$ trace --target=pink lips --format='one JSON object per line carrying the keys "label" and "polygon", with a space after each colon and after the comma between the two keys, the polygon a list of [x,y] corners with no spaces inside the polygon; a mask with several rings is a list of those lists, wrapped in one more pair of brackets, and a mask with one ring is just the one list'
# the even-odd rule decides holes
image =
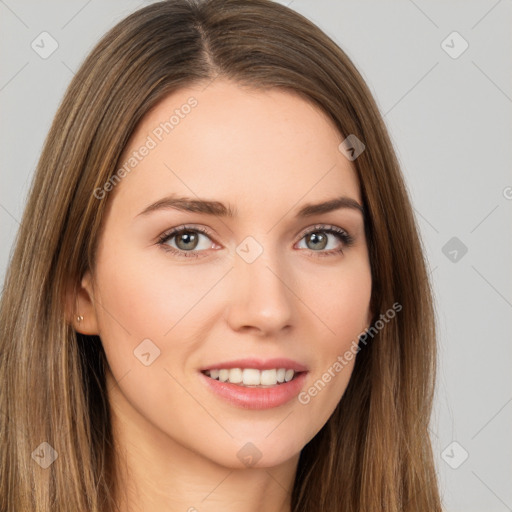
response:
{"label": "pink lips", "polygon": [[286,404],[298,395],[304,385],[308,369],[303,365],[292,360],[283,358],[270,359],[265,361],[252,358],[225,362],[221,362],[202,368],[201,372],[214,369],[251,368],[262,370],[280,368],[293,369],[296,373],[291,381],[268,387],[247,387],[227,382],[222,382],[212,378],[200,372],[201,379],[209,389],[232,405],[240,408],[257,410],[273,408]]}
{"label": "pink lips", "polygon": [[221,382],[211,378],[200,372],[201,379],[208,387],[212,391],[233,405],[241,408],[258,410],[271,408],[280,406],[285,404],[297,396],[303,387],[307,373],[307,371],[296,375],[291,381],[267,388],[249,387],[245,387],[227,382]]}

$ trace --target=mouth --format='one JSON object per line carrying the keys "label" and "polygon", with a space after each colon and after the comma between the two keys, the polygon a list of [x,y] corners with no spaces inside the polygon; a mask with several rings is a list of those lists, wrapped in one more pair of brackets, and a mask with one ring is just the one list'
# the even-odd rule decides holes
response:
{"label": "mouth", "polygon": [[270,388],[282,385],[296,379],[302,374],[307,373],[304,371],[299,371],[289,368],[282,367],[278,368],[260,370],[255,368],[220,368],[200,371],[210,379],[236,385],[241,387],[256,388]]}
{"label": "mouth", "polygon": [[209,391],[236,408],[259,410],[270,409],[292,403],[306,384],[306,379],[309,371],[301,365],[295,364],[296,368],[289,368],[293,363],[272,368],[269,362],[259,365],[267,368],[261,369],[236,365],[232,363],[215,365],[221,368],[200,369],[199,375]]}

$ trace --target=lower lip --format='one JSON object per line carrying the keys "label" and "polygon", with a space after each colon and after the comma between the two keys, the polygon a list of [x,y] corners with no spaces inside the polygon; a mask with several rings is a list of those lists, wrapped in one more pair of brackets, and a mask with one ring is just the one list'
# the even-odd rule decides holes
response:
{"label": "lower lip", "polygon": [[233,405],[241,408],[258,410],[274,408],[283,405],[291,400],[298,395],[304,384],[307,372],[300,372],[293,380],[271,387],[264,388],[252,387],[246,387],[226,382],[222,382],[211,378],[201,372],[200,374],[203,380],[210,389]]}

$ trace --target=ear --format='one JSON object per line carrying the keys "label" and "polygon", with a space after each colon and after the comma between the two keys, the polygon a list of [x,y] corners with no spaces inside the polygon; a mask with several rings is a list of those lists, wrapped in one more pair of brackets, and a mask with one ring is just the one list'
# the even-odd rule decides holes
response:
{"label": "ear", "polygon": [[67,308],[67,317],[68,321],[74,328],[77,332],[88,335],[98,335],[99,333],[96,311],[96,306],[94,300],[94,293],[92,277],[89,270],[83,277],[78,288],[70,287],[66,298]]}

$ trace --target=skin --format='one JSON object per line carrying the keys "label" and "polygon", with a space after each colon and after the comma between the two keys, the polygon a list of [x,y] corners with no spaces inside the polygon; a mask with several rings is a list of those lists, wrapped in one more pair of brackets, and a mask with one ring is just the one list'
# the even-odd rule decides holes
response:
{"label": "skin", "polygon": [[[346,389],[356,359],[351,360],[306,406],[295,399],[281,406],[264,410],[249,410],[233,406],[211,392],[201,381],[198,369],[217,362],[254,356],[259,358],[288,357],[309,367],[303,391],[312,386],[370,323],[371,274],[362,214],[349,208],[297,219],[295,214],[302,206],[346,195],[361,204],[360,186],[353,166],[337,148],[343,138],[323,112],[294,93],[276,90],[256,91],[219,78],[207,87],[203,84],[180,90],[162,100],[141,122],[122,155],[121,162],[142,145],[155,128],[193,95],[199,103],[103,200],[109,202],[98,248],[96,268],[84,276],[78,298],[78,313],[85,318],[75,329],[86,334],[100,334],[110,367],[107,386],[121,478],[120,511],[284,511],[291,511],[290,495],[301,450],[326,423]],[[167,208],[139,216],[147,206],[171,194],[219,201],[238,209],[234,219]],[[198,258],[176,256],[157,243],[160,234],[182,224],[208,228],[213,236],[199,234]],[[324,250],[302,233],[317,224],[345,229],[355,240],[349,248],[333,234],[310,229],[329,238]],[[236,254],[236,247],[250,235],[263,247],[263,253],[251,264]],[[160,355],[147,367],[133,353],[143,339],[149,339],[160,349]],[[249,441],[263,454],[256,464],[248,468],[236,454]],[[178,251],[178,236],[166,243]],[[327,251],[342,247],[344,252],[324,256]]]}

